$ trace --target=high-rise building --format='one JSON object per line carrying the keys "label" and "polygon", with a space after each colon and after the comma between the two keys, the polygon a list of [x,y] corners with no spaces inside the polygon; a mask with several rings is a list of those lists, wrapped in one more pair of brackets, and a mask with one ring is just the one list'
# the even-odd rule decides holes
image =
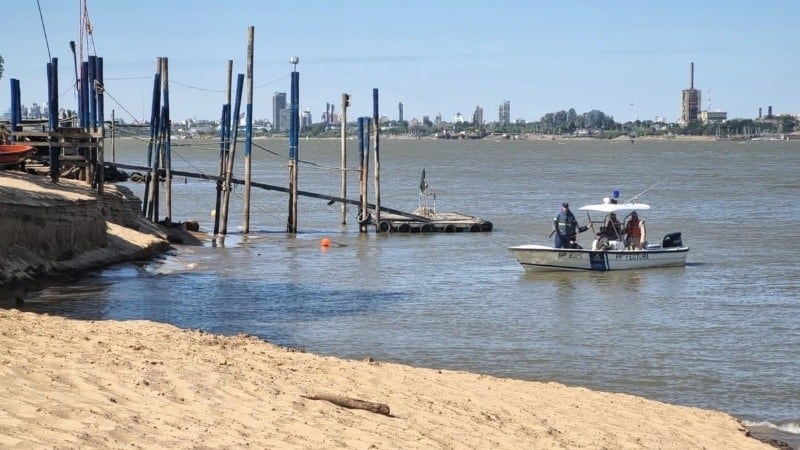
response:
{"label": "high-rise building", "polygon": [[511,118],[510,111],[510,101],[504,101],[499,107],[499,123],[502,125],[506,125],[511,123],[510,116]]}
{"label": "high-rise building", "polygon": [[[287,110],[286,93],[284,92],[274,92],[273,99],[273,130],[279,131],[288,130],[289,123],[288,122],[284,124],[282,122],[283,115],[282,111]],[[287,112],[286,117],[290,116]]]}
{"label": "high-rise building", "polygon": [[399,116],[398,122],[403,122],[403,104],[404,103],[400,102],[398,104]]}
{"label": "high-rise building", "polygon": [[301,116],[301,129],[309,128],[312,124],[312,116],[310,110],[306,108],[303,112]]}
{"label": "high-rise building", "polygon": [[481,127],[483,124],[483,109],[482,107],[478,105],[475,110],[473,114],[472,122],[475,127]]}
{"label": "high-rise building", "polygon": [[682,91],[681,110],[680,124],[686,125],[698,121],[700,112],[701,102],[701,91],[694,88],[694,64],[693,61],[690,65],[690,88]]}

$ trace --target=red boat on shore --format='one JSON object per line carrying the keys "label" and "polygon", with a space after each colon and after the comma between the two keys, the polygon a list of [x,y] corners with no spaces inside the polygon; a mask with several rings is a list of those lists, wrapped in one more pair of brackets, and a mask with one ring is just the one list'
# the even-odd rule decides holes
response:
{"label": "red boat on shore", "polygon": [[15,166],[20,164],[33,155],[35,150],[33,147],[25,145],[5,144],[0,144],[0,166]]}

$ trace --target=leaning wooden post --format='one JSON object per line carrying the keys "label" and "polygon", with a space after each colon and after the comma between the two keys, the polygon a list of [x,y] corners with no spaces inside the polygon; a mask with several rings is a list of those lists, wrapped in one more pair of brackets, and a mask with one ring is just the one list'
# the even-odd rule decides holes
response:
{"label": "leaning wooden post", "polygon": [[376,230],[379,230],[380,218],[380,169],[379,146],[379,130],[380,128],[378,100],[378,88],[373,88],[373,119],[374,129],[373,133],[374,139],[374,170],[375,208],[375,224]]}
{"label": "leaning wooden post", "polygon": [[249,231],[250,207],[251,181],[251,158],[252,136],[253,80],[253,60],[254,38],[254,26],[249,26],[248,31],[247,60],[246,66],[247,86],[246,121],[245,140],[244,150],[245,160],[244,177],[245,175],[243,217],[243,233],[248,235]]}
{"label": "leaning wooden post", "polygon": [[220,147],[219,178],[216,183],[217,192],[214,213],[214,237],[219,234],[220,215],[221,207],[221,201],[223,186],[223,179],[225,175],[225,169],[227,166],[228,142],[229,131],[232,81],[232,71],[233,61],[228,59],[227,70],[227,79],[226,102],[223,106],[220,124]]}
{"label": "leaning wooden post", "polygon": [[299,157],[298,152],[299,128],[299,74],[296,70],[296,65],[299,61],[297,57],[293,57],[289,60],[294,66],[291,76],[291,92],[289,146],[290,170],[289,169],[290,183],[289,212],[289,217],[287,223],[287,232],[292,233],[296,233],[298,228],[298,166]]}
{"label": "leaning wooden post", "polygon": [[158,220],[157,213],[157,206],[159,199],[159,192],[158,188],[160,155],[160,148],[158,140],[160,135],[160,128],[161,100],[160,96],[161,90],[161,57],[157,58],[157,77],[154,83],[153,105],[151,129],[151,141],[153,148],[150,163],[151,169],[149,182],[150,190],[150,196],[147,215],[147,218],[155,222]]}
{"label": "leaning wooden post", "polygon": [[[343,92],[342,97],[341,138],[341,197],[346,200],[347,196],[347,192],[346,188],[347,180],[346,155],[346,137],[347,115],[347,109],[349,106],[349,94]],[[346,225],[347,204],[344,200],[341,204],[341,224]]]}
{"label": "leaning wooden post", "polygon": [[[160,60],[156,68],[156,73],[154,76],[152,100],[151,106],[150,127],[150,139],[147,148],[147,162],[148,166],[152,167],[154,163],[153,161],[154,157],[153,153],[155,141],[157,134],[157,129],[156,127],[159,113],[160,97]],[[143,214],[146,218],[151,219],[150,206],[152,202],[151,198],[152,171],[146,174],[143,199],[142,203],[143,209]]]}
{"label": "leaning wooden post", "polygon": [[221,225],[220,234],[227,235],[227,223],[232,182],[232,177],[234,165],[236,145],[238,136],[238,119],[240,111],[241,102],[244,78],[244,74],[238,74],[237,79],[237,86],[234,110],[231,121],[231,128],[232,132],[230,142],[230,152],[227,158],[227,165],[225,173],[225,180],[223,190],[223,195],[221,219]]}

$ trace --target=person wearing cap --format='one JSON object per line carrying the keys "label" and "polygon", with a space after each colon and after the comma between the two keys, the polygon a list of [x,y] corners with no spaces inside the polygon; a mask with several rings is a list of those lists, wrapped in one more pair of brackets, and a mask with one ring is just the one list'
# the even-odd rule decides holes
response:
{"label": "person wearing cap", "polygon": [[626,236],[626,247],[633,250],[642,250],[646,245],[646,233],[644,221],[640,220],[636,211],[632,211],[630,215],[623,231]]}
{"label": "person wearing cap", "polygon": [[590,226],[579,226],[577,220],[569,208],[569,204],[564,202],[559,213],[553,220],[553,232],[555,235],[554,248],[580,248],[576,242],[577,234],[587,230]]}

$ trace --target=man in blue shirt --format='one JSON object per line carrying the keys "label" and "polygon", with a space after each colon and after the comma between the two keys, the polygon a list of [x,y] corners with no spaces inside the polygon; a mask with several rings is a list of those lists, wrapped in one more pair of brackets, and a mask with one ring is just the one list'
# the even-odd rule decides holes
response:
{"label": "man in blue shirt", "polygon": [[558,215],[554,218],[553,225],[553,230],[555,234],[554,248],[580,248],[576,241],[577,234],[585,231],[590,227],[586,226],[580,227],[575,217],[569,208],[569,204],[564,202]]}

